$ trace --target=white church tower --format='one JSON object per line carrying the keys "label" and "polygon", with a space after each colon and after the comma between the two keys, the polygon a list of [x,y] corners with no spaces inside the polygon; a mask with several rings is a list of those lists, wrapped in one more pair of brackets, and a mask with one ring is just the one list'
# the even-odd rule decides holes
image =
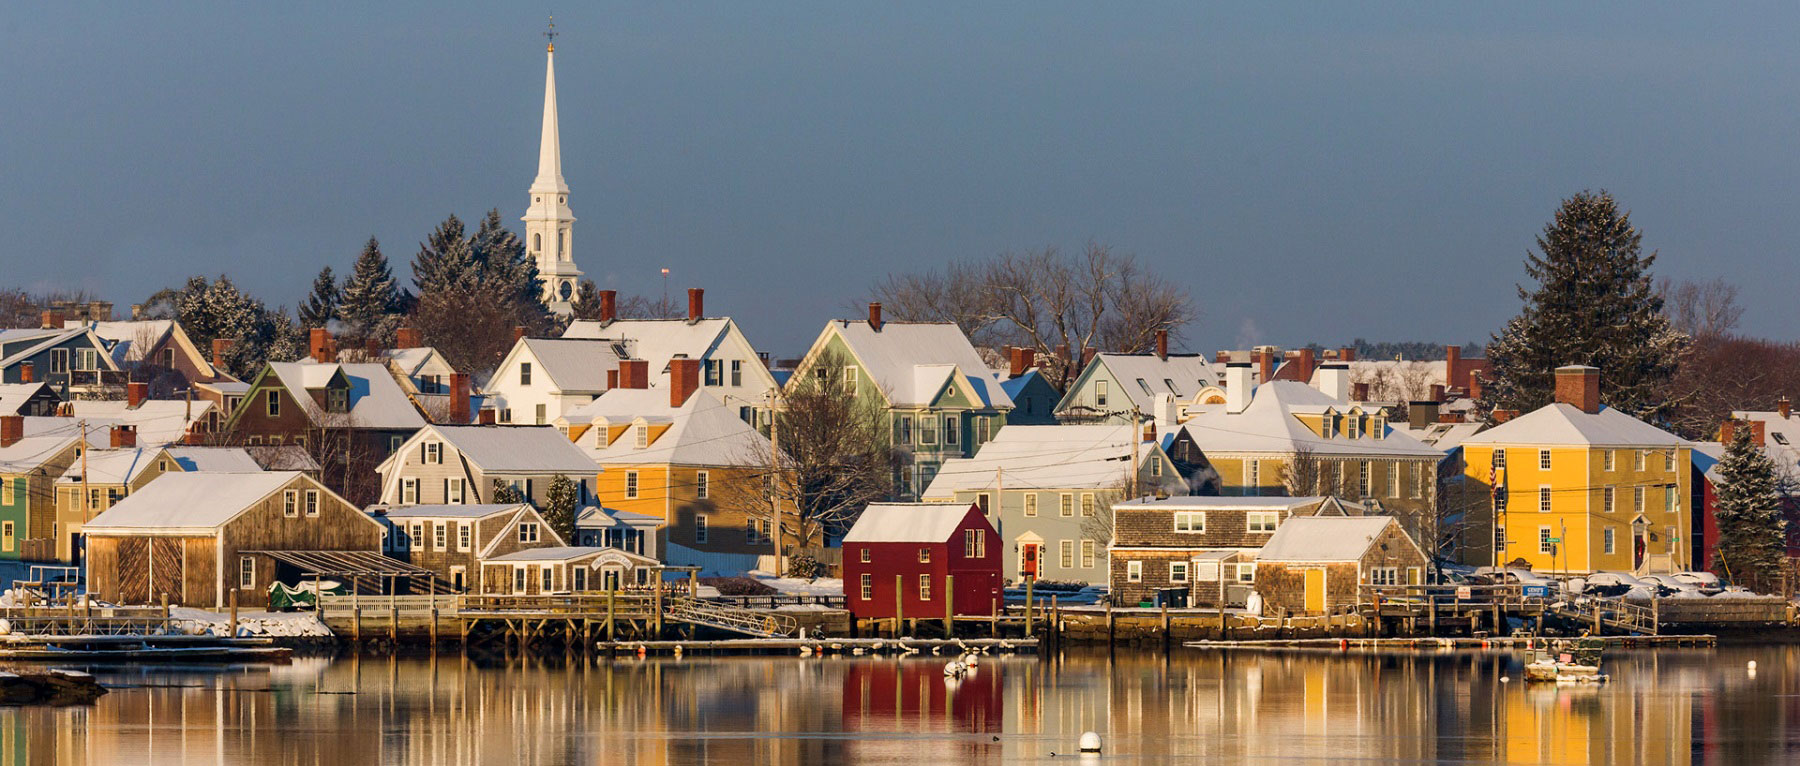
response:
{"label": "white church tower", "polygon": [[569,315],[582,273],[572,259],[572,228],[575,218],[567,204],[568,188],[562,175],[554,71],[554,26],[552,22],[548,37],[545,90],[538,172],[530,188],[531,204],[521,220],[525,223],[526,245],[536,259],[544,287],[544,302],[558,315]]}

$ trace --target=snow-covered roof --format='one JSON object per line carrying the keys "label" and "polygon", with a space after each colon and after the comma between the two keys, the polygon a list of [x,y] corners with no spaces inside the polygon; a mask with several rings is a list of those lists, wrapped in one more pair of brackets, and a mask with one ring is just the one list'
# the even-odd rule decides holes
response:
{"label": "snow-covered roof", "polygon": [[435,359],[448,371],[449,365],[433,347],[412,347],[400,349],[390,349],[382,351],[380,356],[401,374],[410,377],[415,377],[425,372],[428,365]]}
{"label": "snow-covered roof", "polygon": [[429,428],[472,463],[488,473],[557,473],[572,474],[570,478],[578,480],[583,475],[597,472],[597,466],[583,451],[570,442],[564,432],[552,426],[512,426],[490,425],[458,426],[434,425]]}
{"label": "snow-covered roof", "polygon": [[1442,452],[1424,444],[1390,424],[1380,440],[1364,434],[1353,440],[1341,428],[1329,439],[1321,437],[1296,417],[1296,413],[1317,414],[1328,408],[1341,414],[1353,406],[1339,401],[1306,384],[1288,381],[1276,381],[1258,386],[1252,391],[1252,399],[1243,412],[1231,415],[1222,405],[1189,410],[1192,417],[1182,426],[1202,452],[1266,452],[1291,453],[1302,448],[1319,455],[1350,455],[1380,457],[1442,457]]}
{"label": "snow-covered roof", "polygon": [[245,472],[241,473],[172,473],[160,477],[120,501],[85,524],[84,531],[88,535],[112,533],[199,531],[210,532],[288,484],[301,474],[293,472]]}
{"label": "snow-covered roof", "polygon": [[263,470],[262,466],[254,459],[246,449],[239,447],[217,447],[171,446],[164,449],[185,471],[234,472],[250,472]]}
{"label": "snow-covered roof", "polygon": [[135,409],[125,400],[75,400],[67,403],[75,419],[86,419],[92,427],[96,419],[106,419],[112,423],[135,426],[137,432],[137,443],[141,446],[166,445],[181,442],[191,426],[207,417],[214,409],[213,402],[204,399],[186,400],[152,400],[144,400]]}
{"label": "snow-covered roof", "polygon": [[1178,401],[1191,399],[1203,388],[1216,382],[1216,373],[1207,359],[1199,354],[1169,354],[1166,359],[1153,353],[1124,354],[1120,353],[1100,353],[1095,355],[1095,363],[1103,364],[1118,382],[1121,389],[1141,412],[1148,413],[1154,411],[1157,394],[1172,393]]}
{"label": "snow-covered roof", "polygon": [[1480,422],[1431,423],[1422,428],[1415,429],[1402,422],[1393,424],[1397,431],[1401,431],[1427,445],[1447,453],[1457,448],[1469,437],[1481,431],[1486,425]]}
{"label": "snow-covered roof", "polygon": [[1321,503],[1326,498],[1319,496],[1290,497],[1286,496],[1178,496],[1168,498],[1139,500],[1114,504],[1115,511],[1140,509],[1217,510],[1267,510],[1294,509]]}
{"label": "snow-covered roof", "polygon": [[426,422],[383,363],[333,363],[321,364],[310,361],[288,363],[272,363],[269,367],[315,422],[325,412],[306,392],[324,387],[340,370],[349,383],[349,427],[371,429],[416,429],[424,426]]}
{"label": "snow-covered roof", "polygon": [[46,388],[48,384],[40,381],[31,383],[0,384],[0,415],[8,415],[19,414],[26,403]]}
{"label": "snow-covered roof", "polygon": [[1044,378],[1038,368],[1033,367],[1017,377],[1006,378],[1004,371],[997,376],[1002,390],[1006,392],[1011,399],[1015,401],[1029,384],[1034,380]]}
{"label": "snow-covered roof", "polygon": [[76,444],[79,439],[79,434],[64,432],[45,435],[27,435],[10,445],[0,448],[0,474],[14,474],[31,472]]}
{"label": "snow-covered roof", "polygon": [[627,552],[616,548],[581,546],[561,546],[526,549],[485,559],[483,563],[510,562],[565,562],[596,555],[611,554],[622,556],[639,566],[651,566],[659,563],[652,559]]}
{"label": "snow-covered roof", "polygon": [[321,470],[321,466],[306,449],[297,445],[268,445],[250,445],[244,448],[247,454],[264,470],[314,472]]}
{"label": "snow-covered roof", "polygon": [[95,333],[111,346],[110,352],[117,364],[124,365],[141,361],[149,350],[170,334],[176,324],[172,319],[154,320],[86,322],[79,320],[65,320],[64,327],[68,330],[90,325]]}
{"label": "snow-covered roof", "polygon": [[[88,345],[105,352],[105,343],[85,327],[59,330],[0,330],[0,347],[10,347],[18,341],[27,341],[15,347],[17,350],[0,360],[0,368],[5,368],[29,359],[40,352],[57,346],[77,337],[88,336]],[[101,353],[107,361],[108,369],[117,369],[118,365],[109,355]]]}
{"label": "snow-covered roof", "polygon": [[1258,554],[1257,560],[1291,562],[1342,562],[1359,560],[1395,519],[1385,516],[1358,516],[1348,517],[1327,516],[1323,517],[1296,517],[1284,520]]}
{"label": "snow-covered roof", "polygon": [[1013,403],[961,329],[952,323],[921,323],[887,322],[876,332],[866,321],[840,320],[831,323],[871,380],[884,392],[892,405],[898,407],[926,406],[932,402],[950,376],[949,364],[975,390],[978,400],[997,409],[1012,409]]}
{"label": "snow-covered roof", "polygon": [[624,526],[659,526],[665,521],[662,517],[610,508],[588,506],[579,513],[576,523],[577,528],[597,529]]}
{"label": "snow-covered roof", "polygon": [[948,541],[973,507],[967,503],[875,503],[867,507],[843,539],[843,543],[914,542],[924,543],[940,543]]}
{"label": "snow-covered roof", "polygon": [[[946,460],[922,496],[928,498],[949,498],[958,490],[992,489],[998,477],[1003,489],[1062,489],[1123,487],[1129,476],[1132,452],[1132,426],[1121,425],[1014,425],[1003,427],[970,458]],[[1141,442],[1137,449],[1140,459],[1155,452],[1155,442]]]}
{"label": "snow-covered roof", "polygon": [[155,462],[158,455],[162,454],[162,449],[150,447],[135,447],[114,449],[90,449],[82,460],[74,461],[58,480],[59,483],[78,483],[84,480],[82,470],[86,468],[85,481],[98,484],[126,484],[136,479]]}
{"label": "snow-covered roof", "polygon": [[1776,464],[1783,473],[1789,475],[1800,475],[1800,419],[1791,416],[1784,418],[1776,411],[1735,411],[1731,414],[1734,419],[1761,422],[1764,430],[1764,451]]}
{"label": "snow-covered roof", "polygon": [[1686,440],[1609,407],[1604,407],[1597,413],[1589,414],[1574,406],[1559,402],[1550,404],[1464,439],[1462,445],[1560,445],[1646,447],[1678,447],[1687,445]]}
{"label": "snow-covered roof", "polygon": [[598,392],[606,390],[607,371],[616,369],[621,358],[613,351],[612,342],[592,339],[550,338],[526,338],[521,341],[556,388],[564,393],[577,392]]}
{"label": "snow-covered roof", "polygon": [[[566,414],[560,421],[576,426],[593,424],[576,442],[593,462],[603,465],[660,463],[708,466],[730,466],[755,464],[756,457],[768,454],[769,440],[739,417],[738,407],[725,404],[705,390],[696,391],[679,407],[671,407],[668,389],[615,389]],[[613,429],[641,419],[651,425],[668,425],[659,435],[653,427],[653,438],[645,448],[638,448],[635,435],[628,429],[603,446],[600,420]]]}
{"label": "snow-covered roof", "polygon": [[620,319],[604,325],[600,322],[583,320],[572,322],[564,333],[562,338],[599,339],[620,343],[630,358],[647,360],[651,387],[667,386],[667,371],[671,360],[677,358],[704,359],[725,340],[733,322],[728,318],[700,318],[691,322],[685,319]]}
{"label": "snow-covered roof", "polygon": [[80,418],[53,416],[23,416],[23,429],[25,437],[52,436],[73,438],[81,434],[85,423],[88,446],[96,448],[106,448],[110,440],[108,428],[120,421],[107,418]]}
{"label": "snow-covered roof", "polygon": [[381,514],[389,518],[445,518],[478,519],[504,513],[513,513],[518,511],[521,504],[511,503],[507,504],[435,504],[381,507]]}

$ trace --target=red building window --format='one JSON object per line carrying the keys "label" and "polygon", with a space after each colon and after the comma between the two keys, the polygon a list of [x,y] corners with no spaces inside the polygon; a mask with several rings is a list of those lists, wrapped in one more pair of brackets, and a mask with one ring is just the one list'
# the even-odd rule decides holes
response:
{"label": "red building window", "polygon": [[865,546],[860,549],[860,559],[861,563],[870,563],[872,560],[872,548]]}
{"label": "red building window", "polygon": [[930,563],[931,559],[931,550],[927,547],[922,547],[919,549],[918,560],[921,563]]}
{"label": "red building window", "polygon": [[[873,587],[872,574],[865,573],[860,576],[860,595],[862,600],[868,601],[873,599]],[[866,555],[867,548],[864,549]]]}
{"label": "red building window", "polygon": [[919,599],[922,601],[929,601],[932,599],[931,588],[932,576],[929,574],[921,574],[919,577]]}

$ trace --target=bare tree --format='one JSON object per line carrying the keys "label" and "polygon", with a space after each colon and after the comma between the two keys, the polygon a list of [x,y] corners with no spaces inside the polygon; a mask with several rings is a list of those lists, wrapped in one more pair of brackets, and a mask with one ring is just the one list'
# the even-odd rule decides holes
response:
{"label": "bare tree", "polygon": [[631,296],[621,301],[618,307],[618,315],[623,318],[644,319],[666,319],[686,317],[686,308],[666,293],[660,297],[653,299],[640,295]]}
{"label": "bare tree", "polygon": [[1735,329],[1743,313],[1743,307],[1737,303],[1739,288],[1718,278],[1702,282],[1687,280],[1677,282],[1665,277],[1657,281],[1656,291],[1662,301],[1662,310],[1674,328],[1696,339],[1723,336]]}
{"label": "bare tree", "polygon": [[1289,497],[1301,497],[1324,494],[1324,463],[1310,447],[1301,444],[1296,446],[1295,451],[1282,467],[1282,484]]}
{"label": "bare tree", "polygon": [[936,270],[888,274],[870,290],[869,300],[882,303],[884,314],[896,321],[954,322],[977,346],[997,345],[1006,341],[1004,332],[996,332],[993,301],[987,283],[986,265],[976,261],[952,261],[940,272]]}
{"label": "bare tree", "polygon": [[1800,342],[1783,342],[1729,335],[1700,338],[1686,351],[1681,364],[1669,385],[1671,402],[1669,422],[1672,429],[1687,439],[1716,440],[1718,428],[1735,410],[1774,410],[1780,397],[1800,398]]}

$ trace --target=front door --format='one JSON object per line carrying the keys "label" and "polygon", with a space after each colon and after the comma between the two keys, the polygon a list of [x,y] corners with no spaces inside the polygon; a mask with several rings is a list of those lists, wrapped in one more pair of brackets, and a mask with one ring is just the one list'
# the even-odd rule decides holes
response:
{"label": "front door", "polygon": [[1020,572],[1022,578],[1037,579],[1039,574],[1039,558],[1040,548],[1039,544],[1026,543],[1021,546],[1021,561]]}
{"label": "front door", "polygon": [[1304,608],[1308,614],[1318,614],[1326,611],[1326,572],[1322,569],[1306,569],[1304,573]]}
{"label": "front door", "polygon": [[1647,531],[1648,525],[1645,519],[1640,517],[1634,521],[1632,526],[1633,536],[1633,566],[1634,572],[1643,568],[1647,552]]}

